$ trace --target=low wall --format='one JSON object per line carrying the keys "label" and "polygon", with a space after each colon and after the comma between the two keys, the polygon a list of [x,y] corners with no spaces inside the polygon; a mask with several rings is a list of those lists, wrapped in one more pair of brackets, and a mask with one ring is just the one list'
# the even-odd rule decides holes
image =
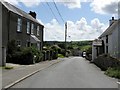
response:
{"label": "low wall", "polygon": [[120,66],[120,60],[118,60],[109,56],[110,55],[100,55],[102,56],[97,56],[99,57],[95,59],[94,62],[95,64],[103,70],[107,70],[107,68],[112,67],[116,67]]}

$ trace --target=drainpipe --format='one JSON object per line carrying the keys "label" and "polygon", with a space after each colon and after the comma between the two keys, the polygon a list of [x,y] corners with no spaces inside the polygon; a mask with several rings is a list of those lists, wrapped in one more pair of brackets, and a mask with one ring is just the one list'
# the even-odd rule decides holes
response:
{"label": "drainpipe", "polygon": [[9,36],[10,28],[10,11],[8,11],[8,21],[7,19],[8,23],[7,21],[8,31],[8,43],[10,39],[9,38],[10,34]]}

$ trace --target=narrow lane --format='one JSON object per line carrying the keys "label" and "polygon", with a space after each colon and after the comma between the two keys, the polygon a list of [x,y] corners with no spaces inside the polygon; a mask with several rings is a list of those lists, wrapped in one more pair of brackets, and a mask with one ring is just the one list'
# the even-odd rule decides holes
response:
{"label": "narrow lane", "polygon": [[103,74],[105,73],[98,68],[98,67],[93,64],[89,63],[90,62],[84,59],[85,58],[77,57],[72,57],[70,58],[64,60],[64,61],[54,65],[46,69],[45,69],[34,75],[19,83],[12,87],[13,88],[118,88],[117,81],[118,80],[109,77]]}

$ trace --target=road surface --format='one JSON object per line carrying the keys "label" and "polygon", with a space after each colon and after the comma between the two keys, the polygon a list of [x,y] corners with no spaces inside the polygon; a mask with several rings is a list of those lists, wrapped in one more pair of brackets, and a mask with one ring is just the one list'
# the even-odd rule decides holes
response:
{"label": "road surface", "polygon": [[81,57],[71,57],[69,58],[67,60],[67,58],[63,60],[63,61],[48,68],[43,70],[36,74],[28,78],[12,87],[13,88],[118,88],[117,81],[118,80],[109,77],[103,74],[105,73],[98,68],[98,67],[93,64],[89,63],[90,62]]}

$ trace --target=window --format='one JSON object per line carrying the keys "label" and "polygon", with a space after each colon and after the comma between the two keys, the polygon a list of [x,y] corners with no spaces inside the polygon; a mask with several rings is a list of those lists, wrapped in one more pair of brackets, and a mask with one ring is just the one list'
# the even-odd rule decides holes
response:
{"label": "window", "polygon": [[106,35],[106,43],[108,43],[108,35]]}
{"label": "window", "polygon": [[20,47],[21,47],[21,41],[19,40],[17,40],[17,46]]}
{"label": "window", "polygon": [[27,22],[27,34],[30,34],[30,22]]}
{"label": "window", "polygon": [[21,32],[22,23],[22,19],[20,18],[18,18],[17,27],[17,32]]}
{"label": "window", "polygon": [[37,26],[37,33],[38,37],[40,32],[39,31],[39,26]]}
{"label": "window", "polygon": [[27,41],[27,45],[25,46],[30,47],[30,43],[31,42]]}
{"label": "window", "polygon": [[37,43],[37,47],[39,51],[40,49],[40,43]]}
{"label": "window", "polygon": [[106,46],[106,53],[108,53],[108,46]]}
{"label": "window", "polygon": [[34,34],[34,24],[32,22],[31,27],[31,34]]}

